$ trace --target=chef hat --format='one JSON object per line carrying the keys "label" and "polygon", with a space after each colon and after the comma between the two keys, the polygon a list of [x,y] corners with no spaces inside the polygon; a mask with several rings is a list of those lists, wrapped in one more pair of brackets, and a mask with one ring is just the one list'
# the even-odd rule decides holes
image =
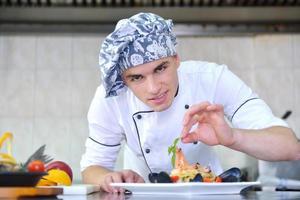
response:
{"label": "chef hat", "polygon": [[99,62],[103,84],[106,91],[106,97],[117,96],[122,90],[126,89],[125,85],[122,79],[122,73],[127,69],[131,67],[143,64],[163,58],[176,55],[176,51],[175,47],[176,43],[176,37],[172,31],[173,24],[171,20],[165,20],[161,17],[152,13],[139,13],[127,19],[123,19],[118,22],[114,31],[105,38],[100,51]]}

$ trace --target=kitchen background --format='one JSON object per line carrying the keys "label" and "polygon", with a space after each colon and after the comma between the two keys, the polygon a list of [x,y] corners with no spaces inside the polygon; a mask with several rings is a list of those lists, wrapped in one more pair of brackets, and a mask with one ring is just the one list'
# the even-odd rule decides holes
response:
{"label": "kitchen background", "polygon": [[[10,131],[14,134],[13,147],[13,154],[18,161],[24,161],[41,145],[46,144],[46,153],[50,155],[56,160],[62,160],[71,165],[74,172],[76,182],[81,182],[79,162],[84,151],[85,140],[88,135],[87,112],[97,86],[101,83],[98,65],[98,54],[102,41],[106,34],[102,33],[39,32],[9,32],[1,31],[0,36],[0,133]],[[300,33],[244,33],[240,34],[190,35],[178,34],[178,50],[181,60],[204,60],[226,65],[260,95],[271,107],[275,115],[280,117],[288,110],[292,110],[292,115],[286,120],[293,129],[300,139]],[[250,180],[257,178],[259,162],[255,159],[240,153],[221,147],[215,147],[221,159],[224,169],[234,166],[248,169]],[[116,164],[117,168],[121,168],[124,162],[122,151]],[[271,171],[264,168],[265,164],[260,161],[260,165],[266,173]]]}

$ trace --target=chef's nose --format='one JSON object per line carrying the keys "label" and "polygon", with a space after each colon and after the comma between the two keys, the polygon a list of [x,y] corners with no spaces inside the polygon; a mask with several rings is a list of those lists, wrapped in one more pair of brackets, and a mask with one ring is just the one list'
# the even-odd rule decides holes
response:
{"label": "chef's nose", "polygon": [[155,94],[159,93],[160,87],[159,81],[155,79],[157,78],[154,77],[149,77],[147,81],[147,88],[148,92],[153,93],[151,94]]}

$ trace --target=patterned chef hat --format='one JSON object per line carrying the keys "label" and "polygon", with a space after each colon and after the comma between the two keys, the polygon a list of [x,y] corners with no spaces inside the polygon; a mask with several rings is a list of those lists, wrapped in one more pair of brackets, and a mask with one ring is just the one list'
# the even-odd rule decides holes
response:
{"label": "patterned chef hat", "polygon": [[106,97],[117,96],[122,90],[126,89],[125,85],[122,79],[122,74],[127,68],[143,64],[163,58],[176,55],[176,51],[175,47],[176,43],[176,37],[172,31],[173,24],[171,20],[165,20],[161,17],[152,13],[139,13],[127,19],[123,19],[118,22],[114,31],[105,38],[100,51],[99,60],[103,84],[106,91]]}

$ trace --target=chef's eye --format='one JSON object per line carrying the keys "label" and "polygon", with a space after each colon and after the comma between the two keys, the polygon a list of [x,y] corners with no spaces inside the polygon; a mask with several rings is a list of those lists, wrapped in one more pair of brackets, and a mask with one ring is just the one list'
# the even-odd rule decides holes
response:
{"label": "chef's eye", "polygon": [[160,73],[164,71],[165,71],[165,70],[167,67],[167,65],[164,65],[157,67],[155,70],[156,73]]}
{"label": "chef's eye", "polygon": [[143,76],[141,75],[134,75],[130,77],[130,81],[132,82],[136,82],[142,80]]}

